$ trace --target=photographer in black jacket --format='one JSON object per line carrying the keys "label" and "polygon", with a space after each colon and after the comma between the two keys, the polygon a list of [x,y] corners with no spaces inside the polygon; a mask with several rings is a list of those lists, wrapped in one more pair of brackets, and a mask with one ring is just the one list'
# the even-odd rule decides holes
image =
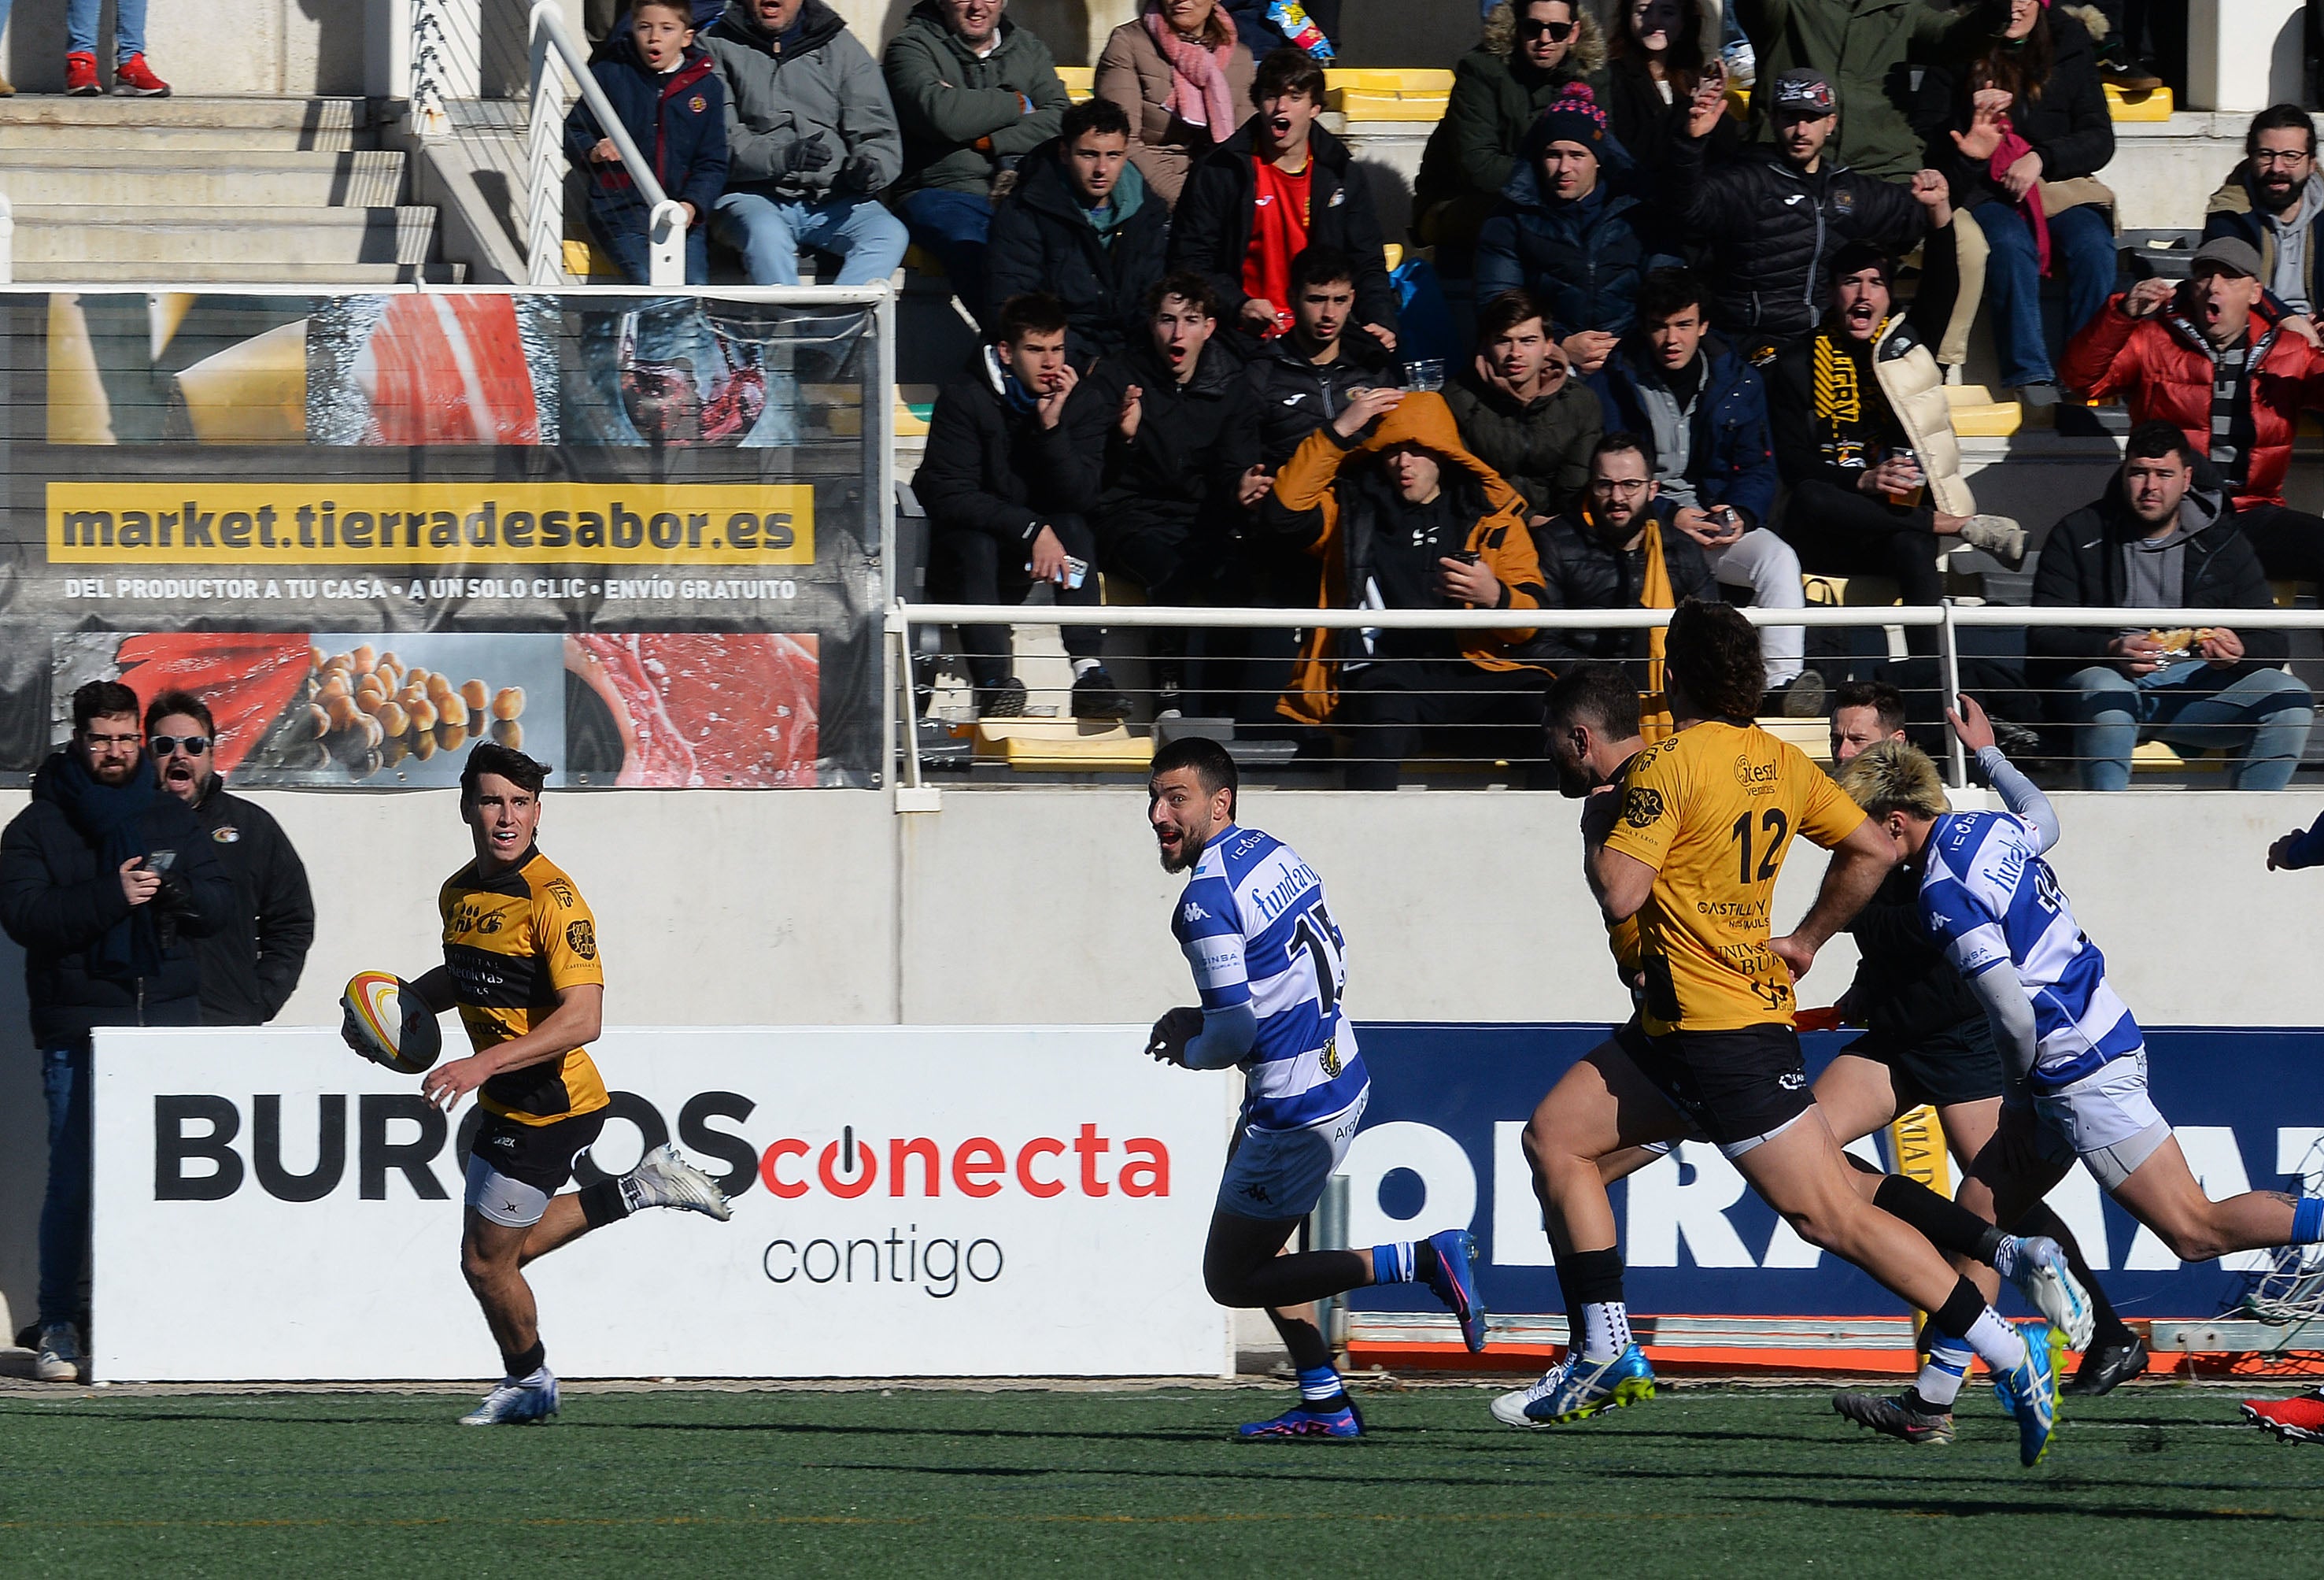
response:
{"label": "photographer in black jacket", "polygon": [[92,681],[74,692],[72,740],[35,772],[30,805],[0,831],[0,927],[23,948],[33,1039],[42,1055],[50,1141],[47,1188],[39,1229],[40,1284],[36,1376],[48,1381],[80,1377],[90,1203],[90,1030],[98,1026],[191,1025],[201,1022],[195,940],[215,930],[233,910],[233,885],[187,806],[163,792],[145,754],[135,693],[117,681]]}
{"label": "photographer in black jacket", "polygon": [[159,695],[145,711],[146,745],[162,789],[188,804],[233,882],[236,899],[232,913],[198,942],[202,1023],[212,1025],[260,1025],[277,1016],[298,984],[314,934],[314,910],[303,863],[277,822],[257,804],[228,792],[216,765],[217,733],[211,713],[199,697],[173,690]]}

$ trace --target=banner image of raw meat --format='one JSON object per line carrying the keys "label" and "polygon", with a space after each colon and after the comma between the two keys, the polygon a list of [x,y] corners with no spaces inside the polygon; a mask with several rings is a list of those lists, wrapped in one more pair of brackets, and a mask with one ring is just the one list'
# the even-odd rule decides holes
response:
{"label": "banner image of raw meat", "polygon": [[480,733],[518,739],[576,785],[730,787],[871,786],[882,771],[880,616],[891,390],[878,382],[885,311],[867,305],[780,305],[750,297],[416,289],[350,295],[0,290],[0,781],[21,780],[60,739],[72,684],[119,675],[143,694],[182,684],[215,699],[225,752],[243,781],[366,789],[446,782]]}
{"label": "banner image of raw meat", "polygon": [[635,633],[579,634],[565,640],[565,666],[578,685],[567,706],[576,765],[613,772],[622,788],[778,788],[817,785],[819,675],[816,636],[782,633]]}

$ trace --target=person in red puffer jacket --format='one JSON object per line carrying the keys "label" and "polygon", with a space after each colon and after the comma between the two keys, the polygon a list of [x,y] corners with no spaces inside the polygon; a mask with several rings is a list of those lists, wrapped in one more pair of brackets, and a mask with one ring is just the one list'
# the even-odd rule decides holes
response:
{"label": "person in red puffer jacket", "polygon": [[2299,415],[2324,405],[2324,354],[2308,319],[2287,314],[2264,291],[2257,251],[2240,239],[2223,236],[2198,248],[2188,282],[2148,279],[2116,295],[2071,341],[2061,366],[2062,383],[2091,401],[2126,400],[2133,426],[2157,420],[2181,427],[2191,445],[2219,469],[2243,531],[2272,578],[2324,580],[2324,518],[2288,507],[2282,493]]}

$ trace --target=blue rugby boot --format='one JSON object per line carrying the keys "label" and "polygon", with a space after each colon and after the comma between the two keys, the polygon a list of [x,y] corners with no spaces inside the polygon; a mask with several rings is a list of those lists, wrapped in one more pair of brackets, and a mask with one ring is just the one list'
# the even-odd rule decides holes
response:
{"label": "blue rugby boot", "polygon": [[1634,1343],[1611,1360],[1593,1362],[1585,1358],[1573,1361],[1557,1391],[1526,1411],[1529,1417],[1546,1425],[1568,1424],[1655,1397],[1655,1377],[1643,1350]]}
{"label": "blue rugby boot", "polygon": [[2007,1372],[1995,1375],[1993,1388],[1997,1400],[2015,1416],[2019,1425],[2021,1465],[2031,1469],[2043,1459],[2057,1426],[2059,1360],[2066,1340],[2056,1329],[2044,1326],[2038,1335],[2027,1336],[2025,1360]]}
{"label": "blue rugby boot", "polygon": [[1476,1254],[1474,1240],[1467,1230],[1439,1231],[1426,1241],[1434,1252],[1435,1269],[1427,1280],[1429,1288],[1456,1317],[1465,1346],[1471,1354],[1483,1353],[1487,1344],[1486,1313],[1477,1292],[1472,1266]]}
{"label": "blue rugby boot", "polygon": [[1363,1436],[1362,1420],[1351,1400],[1334,1409],[1316,1409],[1303,1403],[1269,1420],[1240,1425],[1237,1430],[1237,1441],[1247,1442],[1294,1439],[1322,1440],[1355,1440]]}
{"label": "blue rugby boot", "polygon": [[464,1426],[540,1424],[559,1413],[559,1400],[557,1379],[543,1367],[537,1375],[542,1380],[537,1383],[505,1379],[493,1389],[476,1409],[458,1420]]}

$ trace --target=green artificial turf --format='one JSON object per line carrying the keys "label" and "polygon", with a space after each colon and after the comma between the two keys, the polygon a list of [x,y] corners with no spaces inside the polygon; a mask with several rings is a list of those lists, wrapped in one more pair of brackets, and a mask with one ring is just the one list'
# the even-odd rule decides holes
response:
{"label": "green artificial turf", "polygon": [[1484,1412],[1491,1391],[1462,1386],[1365,1392],[1371,1437],[1358,1444],[1235,1445],[1233,1424],[1281,1407],[1283,1389],[1079,1391],[567,1392],[564,1418],[545,1428],[468,1430],[451,1424],[467,1400],[440,1394],[140,1395],[96,1392],[0,1399],[0,1572],[102,1574],[655,1574],[791,1573],[960,1576],[1055,1572],[1380,1575],[2221,1574],[2312,1568],[2324,1527],[2324,1449],[2283,1446],[2238,1423],[2230,1392],[2146,1387],[2078,1405],[2043,1466],[2019,1470],[2013,1428],[1981,1391],[1969,1399],[1955,1446],[1916,1449],[1868,1435],[1831,1416],[1820,1391],[1692,1388],[1576,1428],[1527,1435],[1498,1427]]}

